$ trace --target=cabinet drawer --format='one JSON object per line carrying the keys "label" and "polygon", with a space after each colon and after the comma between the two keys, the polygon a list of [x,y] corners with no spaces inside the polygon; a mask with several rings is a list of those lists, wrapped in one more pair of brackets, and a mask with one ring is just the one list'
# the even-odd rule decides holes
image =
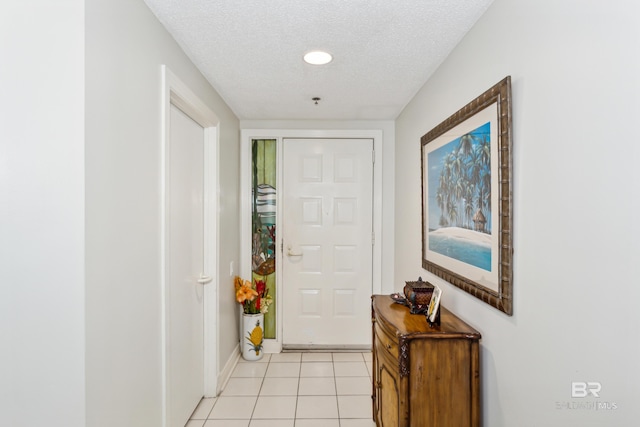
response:
{"label": "cabinet drawer", "polygon": [[380,347],[384,349],[396,360],[398,359],[399,355],[398,345],[397,341],[387,334],[381,326],[377,322],[375,325],[375,330],[376,340],[380,343]]}

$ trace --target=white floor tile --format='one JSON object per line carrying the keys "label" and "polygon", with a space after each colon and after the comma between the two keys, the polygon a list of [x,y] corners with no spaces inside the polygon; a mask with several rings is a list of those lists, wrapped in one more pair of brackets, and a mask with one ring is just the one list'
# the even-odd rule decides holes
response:
{"label": "white floor tile", "polygon": [[301,368],[300,375],[302,377],[334,377],[333,363],[329,362],[309,362],[307,363],[303,363]]}
{"label": "white floor tile", "polygon": [[369,374],[364,361],[359,362],[334,362],[335,377],[353,377],[368,376]]}
{"label": "white floor tile", "polygon": [[201,400],[191,416],[191,419],[196,420],[205,420],[210,412],[216,400],[215,398],[203,398]]}
{"label": "white floor tile", "polygon": [[270,378],[277,377],[299,377],[300,373],[300,362],[286,363],[278,363],[270,362],[265,376]]}
{"label": "white floor tile", "polygon": [[273,420],[252,420],[249,427],[294,427],[295,419],[275,419]]}
{"label": "white floor tile", "polygon": [[372,358],[370,352],[338,353],[292,353],[266,354],[259,362],[240,359],[219,398],[203,398],[186,427],[375,427],[371,414],[371,380]]}
{"label": "white floor tile", "polygon": [[251,420],[207,420],[203,427],[248,427]]}
{"label": "white floor tile", "polygon": [[259,396],[253,415],[252,419],[294,419],[295,417],[297,396]]}
{"label": "white floor tile", "polygon": [[331,362],[333,361],[331,353],[302,353],[302,362]]}
{"label": "white floor tile", "polygon": [[254,408],[257,398],[256,396],[222,396],[218,397],[214,406],[209,415],[209,419],[251,419]]}
{"label": "white floor tile", "polygon": [[338,415],[336,397],[334,396],[299,396],[297,405],[296,418],[320,419],[325,418],[337,419]]}
{"label": "white floor tile", "polygon": [[281,363],[292,362],[300,362],[301,360],[302,353],[297,352],[294,352],[290,353],[275,353],[271,355],[271,362]]}
{"label": "white floor tile", "polygon": [[273,378],[265,378],[260,392],[260,396],[296,396],[298,392],[298,386],[299,378],[279,378],[275,377]]}
{"label": "white floor tile", "polygon": [[340,419],[347,418],[369,419],[372,418],[372,405],[371,396],[338,396],[338,402]]}
{"label": "white floor tile", "polygon": [[376,427],[375,422],[371,419],[341,419],[340,422],[340,427]]}
{"label": "white floor tile", "polygon": [[333,353],[333,361],[336,362],[363,362],[364,360],[362,354],[362,353],[357,352],[359,353]]}
{"label": "white floor tile", "polygon": [[366,395],[370,396],[372,392],[372,382],[370,377],[366,376],[367,377],[336,377],[336,389],[338,395]]}
{"label": "white floor tile", "polygon": [[263,377],[253,378],[244,378],[238,377],[236,378],[230,378],[221,394],[223,396],[258,396],[263,381]]}
{"label": "white floor tile", "polygon": [[295,427],[340,427],[340,420],[336,419],[295,419]]}
{"label": "white floor tile", "polygon": [[238,363],[235,368],[231,376],[232,377],[264,377],[266,371],[269,364],[265,363]]}
{"label": "white floor tile", "polygon": [[323,395],[336,396],[336,384],[333,377],[302,377],[300,379],[298,395],[317,395],[315,396]]}
{"label": "white floor tile", "polygon": [[267,363],[270,361],[271,355],[272,354],[264,353],[263,352],[263,356],[261,359],[257,360],[246,360],[243,358],[241,356],[238,362],[239,363]]}

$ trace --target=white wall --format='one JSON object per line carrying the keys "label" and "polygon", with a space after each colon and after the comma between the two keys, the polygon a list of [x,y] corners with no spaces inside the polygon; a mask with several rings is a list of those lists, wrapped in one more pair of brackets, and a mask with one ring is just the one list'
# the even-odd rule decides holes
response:
{"label": "white wall", "polygon": [[0,2],[0,157],[0,377],[0,425],[13,427],[40,425],[75,427],[84,426],[84,179],[83,117],[84,91],[84,3],[79,0],[58,1]]}
{"label": "white wall", "polygon": [[[638,226],[640,175],[637,125],[640,114],[640,31],[636,23],[640,7],[635,0],[600,2],[541,0],[497,0],[400,115],[396,123],[396,284],[421,275],[444,286],[444,303],[481,332],[483,425],[492,427],[563,426],[631,426],[640,418],[640,369],[637,362],[640,355],[637,262],[640,252]],[[514,185],[514,314],[511,318],[452,286],[446,285],[421,269],[419,137],[507,75],[512,75],[513,99]],[[571,381],[598,381],[603,385],[599,398],[571,398]],[[568,403],[616,403],[617,410],[561,409]]]}
{"label": "white wall", "polygon": [[280,129],[303,130],[382,130],[382,158],[382,188],[375,191],[381,191],[382,201],[382,235],[379,241],[381,245],[383,263],[381,269],[382,293],[393,293],[394,264],[393,260],[394,252],[394,231],[392,225],[394,221],[393,195],[394,189],[394,171],[395,125],[393,121],[369,121],[309,120],[241,120],[240,124],[241,130],[252,129]]}
{"label": "white wall", "polygon": [[87,346],[86,350],[87,426],[154,427],[161,425],[162,406],[161,379],[161,358],[160,229],[161,65],[165,64],[220,117],[219,224],[220,252],[218,262],[220,269],[218,277],[220,309],[220,363],[223,367],[238,343],[236,314],[237,310],[228,269],[230,261],[238,262],[239,225],[238,218],[239,123],[237,119],[141,0],[86,0],[86,280]]}

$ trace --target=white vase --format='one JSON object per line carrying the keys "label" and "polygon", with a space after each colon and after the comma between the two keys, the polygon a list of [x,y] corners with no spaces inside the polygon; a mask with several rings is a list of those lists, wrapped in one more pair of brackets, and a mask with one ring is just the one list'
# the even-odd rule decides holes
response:
{"label": "white vase", "polygon": [[243,314],[242,318],[243,326],[242,330],[243,332],[241,340],[242,356],[245,360],[253,361],[262,359],[263,355],[264,329],[264,314]]}

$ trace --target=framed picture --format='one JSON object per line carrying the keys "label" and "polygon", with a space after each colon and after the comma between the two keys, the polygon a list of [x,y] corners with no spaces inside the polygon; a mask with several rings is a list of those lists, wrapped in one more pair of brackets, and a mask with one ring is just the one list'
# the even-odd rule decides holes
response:
{"label": "framed picture", "polygon": [[508,314],[512,314],[513,270],[512,198],[511,82],[508,76],[421,137],[422,201],[422,266],[430,272]]}
{"label": "framed picture", "polygon": [[441,296],[442,291],[439,287],[434,285],[434,290],[430,302],[428,309],[427,316],[429,322],[433,323],[436,321],[436,317],[439,307]]}

